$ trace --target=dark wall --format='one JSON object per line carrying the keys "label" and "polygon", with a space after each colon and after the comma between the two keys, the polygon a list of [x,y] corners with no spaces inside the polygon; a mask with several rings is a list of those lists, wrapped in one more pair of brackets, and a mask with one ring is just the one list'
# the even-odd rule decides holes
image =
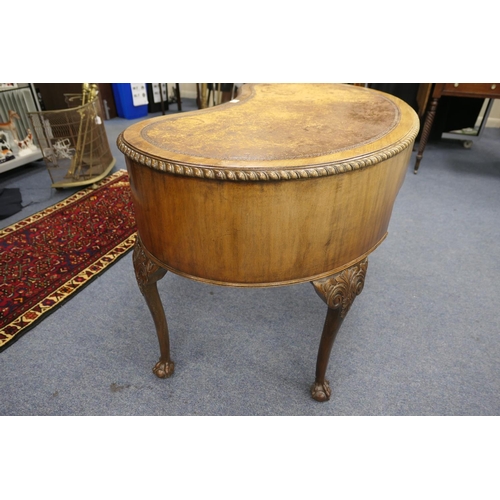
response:
{"label": "dark wall", "polygon": [[[54,110],[67,109],[68,106],[65,100],[64,94],[78,94],[82,92],[82,83],[34,83],[34,86],[40,99],[43,110]],[[104,119],[117,117],[117,115],[113,91],[110,83],[99,83],[99,97],[101,101],[101,105],[103,110],[103,117]],[[107,107],[107,114],[105,107]]]}

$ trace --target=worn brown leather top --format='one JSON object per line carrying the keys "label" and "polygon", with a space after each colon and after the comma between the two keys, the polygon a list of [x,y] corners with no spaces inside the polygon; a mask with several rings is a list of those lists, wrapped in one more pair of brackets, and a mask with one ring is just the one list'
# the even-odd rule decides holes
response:
{"label": "worn brown leather top", "polygon": [[378,163],[406,148],[415,137],[418,130],[418,120],[413,110],[405,103],[390,95],[351,85],[335,84],[245,84],[236,99],[223,105],[196,111],[145,120],[129,127],[118,139],[119,149],[133,160],[150,167],[180,175],[248,180],[248,175],[256,174],[256,178],[270,177],[290,178],[302,175],[301,169],[307,169],[310,175],[330,175]]}

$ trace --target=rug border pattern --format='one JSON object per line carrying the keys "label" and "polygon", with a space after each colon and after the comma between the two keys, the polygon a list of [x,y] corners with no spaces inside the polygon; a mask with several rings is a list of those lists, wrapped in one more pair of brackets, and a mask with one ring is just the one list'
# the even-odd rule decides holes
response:
{"label": "rug border pattern", "polygon": [[[67,299],[88,284],[103,271],[133,248],[136,240],[137,232],[134,232],[108,252],[100,257],[83,270],[71,278],[57,289],[45,297],[31,308],[5,326],[0,329],[0,333],[7,338],[0,339],[0,352],[9,346],[30,328],[34,326],[43,317],[57,308]],[[0,230],[0,238],[29,225],[58,210],[76,202],[85,196],[127,174],[126,170],[121,169],[97,183],[94,187],[86,188],[47,208]],[[9,334],[4,330],[10,329]]]}

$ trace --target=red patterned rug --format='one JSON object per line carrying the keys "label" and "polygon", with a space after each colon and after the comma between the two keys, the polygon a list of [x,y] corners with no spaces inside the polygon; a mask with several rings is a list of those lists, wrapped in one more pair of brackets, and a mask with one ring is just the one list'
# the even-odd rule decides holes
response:
{"label": "red patterned rug", "polygon": [[121,170],[100,181],[95,188],[87,188],[48,208],[8,227],[0,230],[0,351],[5,349],[32,327],[130,250],[135,243],[136,231],[128,176],[125,170]]}

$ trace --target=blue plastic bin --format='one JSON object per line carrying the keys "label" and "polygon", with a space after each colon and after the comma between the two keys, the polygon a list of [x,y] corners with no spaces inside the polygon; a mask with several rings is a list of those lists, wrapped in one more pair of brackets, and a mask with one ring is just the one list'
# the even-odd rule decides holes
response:
{"label": "blue plastic bin", "polygon": [[128,119],[134,119],[147,116],[148,112],[148,105],[134,106],[133,102],[131,84],[129,83],[113,83],[112,87],[118,116]]}

